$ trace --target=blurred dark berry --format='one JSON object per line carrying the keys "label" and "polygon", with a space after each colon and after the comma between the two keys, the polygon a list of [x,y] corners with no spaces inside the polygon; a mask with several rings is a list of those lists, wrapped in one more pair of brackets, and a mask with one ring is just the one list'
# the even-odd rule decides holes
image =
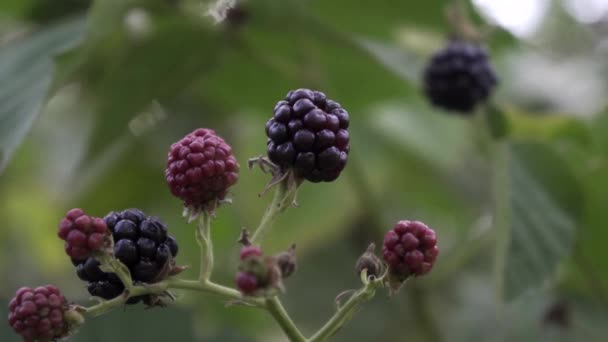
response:
{"label": "blurred dark berry", "polygon": [[433,55],[424,72],[424,91],[430,102],[439,107],[456,112],[469,113],[473,111],[478,104],[487,101],[497,84],[497,78],[486,51],[475,43],[459,40],[451,40],[445,48]]}
{"label": "blurred dark berry", "polygon": [[299,89],[289,92],[286,98],[276,104],[273,117],[266,123],[267,151],[269,159],[286,171],[291,169],[295,172],[296,176],[314,182],[329,182],[337,179],[346,164],[350,148],[348,128],[349,124],[349,115],[338,103],[328,99],[322,92],[305,89]]}
{"label": "blurred dark berry", "polygon": [[201,128],[191,133],[172,145],[168,154],[167,166],[165,172],[165,177],[172,194],[184,201],[185,206],[197,210],[215,206],[218,200],[224,200],[229,188],[237,182],[239,166],[232,152],[232,148],[212,130]]}
{"label": "blurred dark berry", "polygon": [[543,323],[547,325],[552,325],[559,328],[564,329],[568,329],[571,324],[571,308],[565,300],[557,300],[549,305],[545,311],[543,319]]}

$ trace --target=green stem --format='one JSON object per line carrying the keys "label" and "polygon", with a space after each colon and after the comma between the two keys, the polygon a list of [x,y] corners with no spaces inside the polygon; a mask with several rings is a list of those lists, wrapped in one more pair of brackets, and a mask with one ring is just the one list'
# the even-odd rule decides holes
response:
{"label": "green stem", "polygon": [[257,298],[243,296],[240,292],[232,288],[217,284],[211,281],[205,281],[203,282],[195,280],[171,279],[166,282],[169,289],[181,289],[190,290],[215,294],[224,298],[239,301],[259,307],[264,307],[264,300]]}
{"label": "green stem", "polygon": [[290,341],[295,342],[306,342],[307,340],[299,330],[288,314],[278,298],[276,296],[265,300],[266,308],[273,317],[277,322]]}
{"label": "green stem", "polygon": [[307,342],[316,342],[325,341],[339,331],[352,317],[357,311],[361,305],[374,297],[376,288],[382,285],[382,279],[369,281],[364,287],[353,294],[345,304],[339,307],[335,314],[328,320],[326,324],[313,335]]}
{"label": "green stem", "polygon": [[510,229],[508,223],[510,219],[510,205],[509,200],[510,196],[508,170],[508,152],[506,144],[502,143],[497,143],[494,150],[493,171],[493,193],[495,212],[495,225],[497,233],[496,239],[495,268],[494,267],[497,293],[501,300],[504,296],[504,272],[506,265],[506,259],[510,238]]}
{"label": "green stem", "polygon": [[142,286],[132,286],[130,290],[126,290],[123,294],[110,300],[106,300],[96,305],[92,306],[88,308],[83,308],[84,313],[89,316],[93,317],[98,316],[107,312],[115,308],[124,304],[131,297],[149,294],[157,294],[161,293],[166,290],[166,285],[162,282],[153,285],[144,287]]}
{"label": "green stem", "polygon": [[199,281],[203,283],[209,280],[213,271],[214,263],[213,245],[211,238],[211,215],[204,211],[203,211],[198,225],[196,231],[196,239],[200,247],[201,251],[200,271],[199,276]]}
{"label": "green stem", "polygon": [[290,177],[288,177],[279,183],[272,201],[268,207],[258,227],[250,239],[252,244],[261,244],[261,242],[270,229],[280,213],[281,213],[291,205],[293,201],[297,187],[297,186],[290,189],[289,182]]}
{"label": "green stem", "polygon": [[158,283],[142,286],[133,286],[130,291],[126,291],[121,295],[113,299],[104,301],[94,306],[84,309],[84,313],[91,316],[97,316],[106,312],[114,308],[123,305],[130,297],[152,294],[160,294],[171,289],[183,289],[214,294],[227,299],[239,301],[260,308],[265,308],[266,304],[263,299],[250,297],[245,297],[238,291],[232,288],[217,284],[210,281],[201,282],[198,280],[170,279]]}

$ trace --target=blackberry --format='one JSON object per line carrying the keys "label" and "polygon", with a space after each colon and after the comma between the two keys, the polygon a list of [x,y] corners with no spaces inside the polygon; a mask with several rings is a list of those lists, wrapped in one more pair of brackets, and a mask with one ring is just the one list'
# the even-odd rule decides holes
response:
{"label": "blackberry", "polygon": [[435,232],[423,223],[418,221],[400,221],[390,230],[385,235],[383,247],[383,255],[384,259],[389,266],[391,273],[405,278],[411,275],[420,276],[429,272],[432,268],[439,252],[437,245],[437,240]]}
{"label": "blackberry", "polygon": [[[132,278],[136,282],[144,282],[149,283],[155,281],[170,267],[174,266],[172,261],[178,252],[177,242],[172,236],[168,235],[166,226],[156,217],[148,217],[141,211],[137,209],[128,209],[121,212],[111,212],[103,219],[113,236],[114,240],[114,256],[129,268]],[[107,299],[113,299],[124,291],[124,286],[118,277],[113,273],[103,272],[100,268],[100,263],[92,257],[80,261],[72,260],[75,264],[78,277],[83,280],[88,282],[87,289],[91,295]],[[142,299],[146,299],[146,296],[130,298],[128,304],[136,303]]]}
{"label": "blackberry", "polygon": [[172,145],[168,154],[168,159],[165,171],[165,177],[172,194],[184,201],[185,206],[197,210],[215,207],[218,200],[223,200],[228,192],[228,188],[237,182],[239,166],[232,152],[232,148],[211,129],[199,128]]}
{"label": "blackberry", "polygon": [[16,332],[22,336],[24,341],[49,341],[59,339],[68,335],[69,327],[66,319],[65,314],[68,309],[68,305],[66,300],[57,287],[51,285],[34,288],[21,287],[16,293],[15,297],[9,302],[9,313],[8,320],[9,324]]}
{"label": "blackberry", "polygon": [[65,241],[65,251],[72,259],[79,260],[83,260],[90,256],[94,251],[100,251],[109,244],[109,231],[104,220],[86,215],[82,209],[76,208],[70,210],[62,220],[59,226],[58,236]]}
{"label": "blackberry", "polygon": [[478,104],[487,100],[497,84],[497,78],[486,51],[477,44],[460,40],[451,40],[445,48],[433,55],[424,72],[424,92],[432,104],[445,109],[463,113],[471,113]]}
{"label": "blackberry", "polygon": [[297,89],[288,93],[285,99],[276,104],[273,117],[266,123],[267,147],[267,153],[270,160],[284,171],[293,170],[296,176],[314,182],[331,182],[337,178],[346,165],[350,148],[348,127],[349,123],[349,114],[340,104],[327,98],[324,93],[307,89]]}

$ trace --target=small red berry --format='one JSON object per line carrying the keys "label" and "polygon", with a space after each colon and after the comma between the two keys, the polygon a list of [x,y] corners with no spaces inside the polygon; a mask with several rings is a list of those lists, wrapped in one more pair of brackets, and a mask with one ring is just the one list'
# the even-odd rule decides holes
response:
{"label": "small red berry", "polygon": [[24,341],[49,341],[65,337],[68,333],[68,325],[64,316],[68,308],[66,300],[61,294],[58,288],[51,285],[34,288],[21,287],[16,293],[15,297],[9,302],[9,312],[8,321],[10,326],[19,334],[23,337]]}
{"label": "small red berry", "polygon": [[437,245],[437,240],[435,232],[423,223],[418,221],[400,221],[395,225],[393,229],[387,232],[384,239],[383,252],[384,259],[389,266],[393,274],[404,276],[414,275],[419,276],[428,273],[432,268],[439,253]]}
{"label": "small red berry", "polygon": [[242,293],[246,295],[250,295],[254,293],[258,288],[258,282],[256,276],[250,273],[246,272],[238,272],[236,276],[235,280],[237,287]]}
{"label": "small red berry", "polygon": [[107,244],[110,232],[103,219],[87,216],[82,209],[76,208],[70,210],[62,220],[59,225],[58,236],[65,241],[65,251],[72,259],[79,260],[83,260],[90,256],[93,251],[101,251]]}
{"label": "small red berry", "polygon": [[183,200],[186,206],[197,210],[212,206],[219,200],[224,200],[229,188],[237,182],[239,166],[232,152],[232,148],[219,136],[211,129],[199,128],[172,145],[169,151],[165,174],[165,178],[173,195]]}

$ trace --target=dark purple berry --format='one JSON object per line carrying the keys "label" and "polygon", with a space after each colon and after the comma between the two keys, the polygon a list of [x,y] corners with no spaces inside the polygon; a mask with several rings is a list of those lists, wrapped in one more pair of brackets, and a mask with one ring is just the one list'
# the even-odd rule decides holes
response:
{"label": "dark purple berry", "polygon": [[159,269],[156,263],[150,261],[142,260],[133,267],[133,278],[145,282],[151,282],[158,275]]}
{"label": "dark purple berry", "polygon": [[156,252],[155,259],[156,263],[160,266],[165,265],[168,260],[172,257],[171,252],[169,248],[166,244],[163,244],[159,245]]}
{"label": "dark purple berry", "polygon": [[124,219],[126,220],[121,220],[117,222],[115,226],[113,235],[116,240],[124,239],[128,239],[132,240],[137,239],[139,234],[139,230],[136,224],[132,221]]}
{"label": "dark purple berry", "polygon": [[116,224],[120,219],[120,216],[115,212],[111,212],[105,216],[104,219],[105,222],[109,229],[113,231]]}
{"label": "dark purple berry", "polygon": [[147,218],[141,223],[140,228],[141,232],[141,236],[152,240],[157,243],[161,243],[165,240],[167,236],[166,227],[156,218]]}
{"label": "dark purple berry", "polygon": [[121,212],[120,215],[122,219],[129,220],[137,224],[144,220],[146,216],[141,210],[132,208],[128,209]]}
{"label": "dark purple berry", "polygon": [[123,263],[129,266],[134,265],[139,260],[138,247],[134,241],[126,239],[121,239],[115,244],[114,251],[115,256]]}
{"label": "dark purple berry", "polygon": [[146,238],[143,237],[137,240],[137,246],[140,256],[144,258],[149,258],[149,259],[154,257],[156,253],[156,244],[153,240]]}
{"label": "dark purple berry", "polygon": [[165,243],[169,248],[171,252],[171,254],[174,258],[177,255],[178,251],[178,246],[177,242],[173,236],[168,236],[168,237]]}
{"label": "dark purple berry", "polygon": [[[159,280],[163,268],[177,253],[178,248],[176,240],[172,237],[167,235],[167,228],[157,217],[148,217],[141,211],[137,209],[129,209],[119,213],[111,212],[104,218],[105,224],[113,224],[114,256],[129,268],[133,281],[138,282],[148,282]],[[106,273],[101,270],[99,262],[93,256],[82,260],[72,259],[80,279],[89,282],[87,288],[90,294],[106,299],[111,299],[124,292],[124,287],[118,276],[113,273]],[[128,304],[133,304],[143,300],[149,300],[148,296],[129,298]]]}
{"label": "dark purple berry", "polygon": [[462,113],[471,113],[479,103],[486,101],[497,84],[497,78],[487,54],[484,49],[473,43],[460,40],[453,40],[445,47],[434,55],[424,71],[424,81],[425,93],[431,103],[439,107],[449,110]]}
{"label": "dark purple berry", "polygon": [[281,167],[285,171],[293,169],[297,176],[313,182],[332,181],[336,179],[344,168],[350,150],[348,129],[349,123],[349,115],[337,102],[327,99],[326,95],[320,92],[307,89],[298,89],[288,93],[285,101],[279,101],[275,107],[275,111],[273,116],[266,125],[266,133],[268,138],[267,153],[270,160]]}

